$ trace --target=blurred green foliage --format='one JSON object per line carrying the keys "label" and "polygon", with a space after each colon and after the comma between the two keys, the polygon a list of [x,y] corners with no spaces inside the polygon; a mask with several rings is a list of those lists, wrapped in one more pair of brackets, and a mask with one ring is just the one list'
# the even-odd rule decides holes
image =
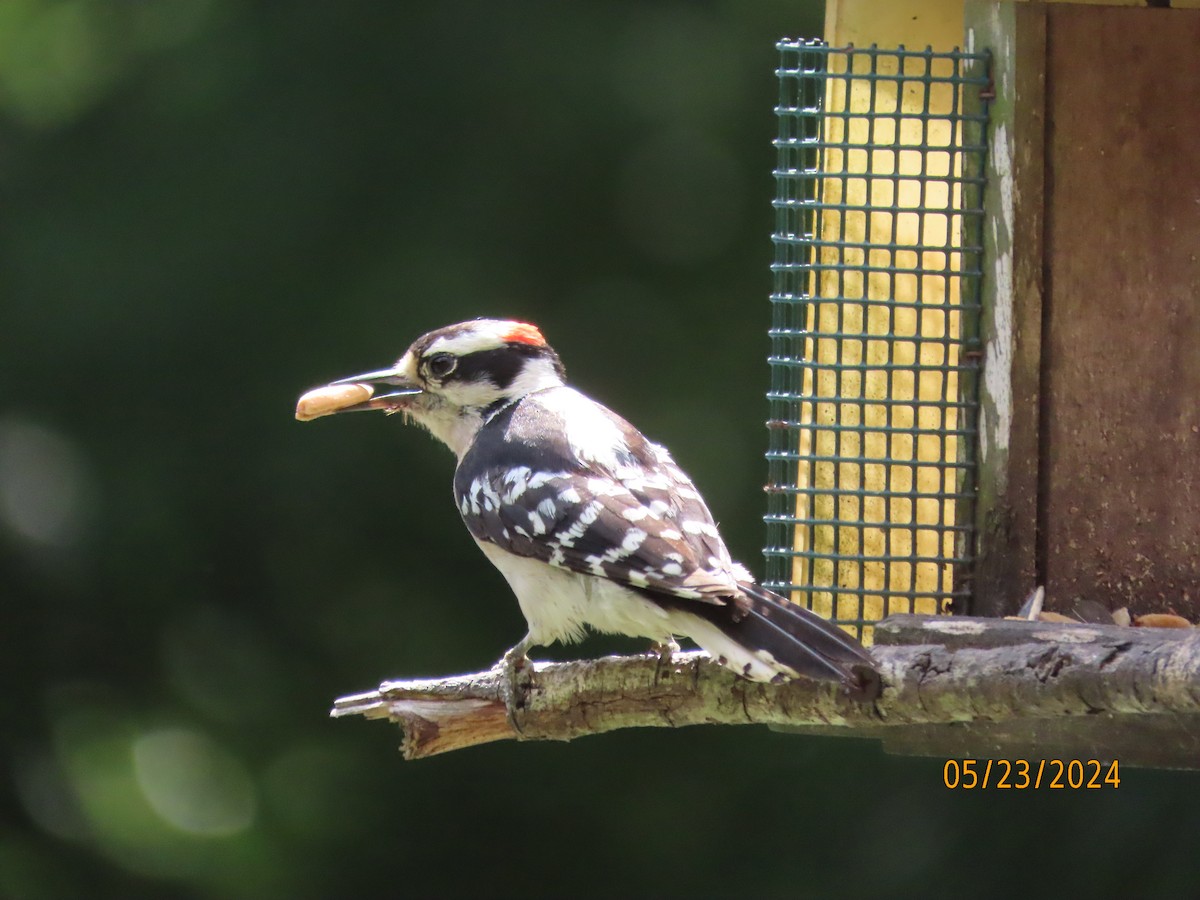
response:
{"label": "blurred green foliage", "polygon": [[[737,555],[759,569],[775,38],[818,33],[817,2],[262,3],[245,0],[10,0],[0,6],[0,536],[6,776],[0,802],[0,897],[262,897],[949,894],[1041,894],[1042,865],[1067,866],[1076,893],[1144,896],[1191,886],[1197,778],[1128,771],[1120,789],[1085,796],[947,793],[937,761],[884,758],[873,745],[737,729],[613,734],[564,746],[500,744],[411,765],[400,761],[388,726],[327,720],[331,698],[393,677],[466,671],[488,665],[524,632],[515,600],[470,542],[448,497],[452,458],[423,435],[377,415],[298,424],[291,419],[295,396],[315,383],[391,362],[419,332],[478,314],[529,318],[543,326],[579,385],[669,445],[707,494]],[[598,653],[625,644],[596,640],[547,654]]]}

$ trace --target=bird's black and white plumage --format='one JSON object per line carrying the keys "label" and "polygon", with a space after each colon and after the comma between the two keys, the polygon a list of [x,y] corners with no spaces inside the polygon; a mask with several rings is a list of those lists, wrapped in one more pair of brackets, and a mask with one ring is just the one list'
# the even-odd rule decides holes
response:
{"label": "bird's black and white plumage", "polygon": [[504,320],[476,320],[439,329],[418,339],[392,368],[340,380],[337,384],[392,385],[395,391],[335,410],[376,409],[404,413],[449,446],[458,458],[453,497],[472,536],[512,586],[530,629],[516,649],[522,656],[529,646],[581,639],[586,629],[644,637],[669,646],[674,636],[688,636],[724,665],[755,681],[781,681],[801,676],[857,683],[856,669],[872,665],[860,643],[826,620],[755,585],[746,569],[732,561],[703,498],[669,454],[612,411],[565,384],[562,363],[534,325]]}

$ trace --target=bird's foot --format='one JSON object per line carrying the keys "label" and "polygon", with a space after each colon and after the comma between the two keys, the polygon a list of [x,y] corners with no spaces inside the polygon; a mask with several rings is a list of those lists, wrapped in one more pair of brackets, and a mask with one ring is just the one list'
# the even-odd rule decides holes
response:
{"label": "bird's foot", "polygon": [[659,682],[662,678],[670,676],[673,659],[673,654],[680,651],[680,645],[673,639],[669,639],[665,642],[652,642],[650,652],[657,657],[655,676],[655,683]]}
{"label": "bird's foot", "polygon": [[528,644],[524,641],[508,651],[495,667],[500,670],[500,694],[505,704],[508,723],[519,736],[524,733],[520,721],[528,705],[529,696],[532,689],[533,665],[527,654]]}

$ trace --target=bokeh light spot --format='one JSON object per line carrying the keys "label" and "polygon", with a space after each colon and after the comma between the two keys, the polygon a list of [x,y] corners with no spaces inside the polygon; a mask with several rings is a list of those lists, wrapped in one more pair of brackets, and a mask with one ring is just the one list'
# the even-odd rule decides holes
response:
{"label": "bokeh light spot", "polygon": [[241,762],[203,733],[183,728],[167,728],[142,735],[134,742],[133,753],[135,777],[150,807],[165,821],[181,831],[200,836],[217,837],[232,835],[248,828],[254,821],[257,803],[254,782]]}
{"label": "bokeh light spot", "polygon": [[0,419],[0,523],[24,539],[37,544],[63,547],[74,544],[81,535],[93,492],[85,460],[72,442],[54,431],[21,419],[11,417]]}

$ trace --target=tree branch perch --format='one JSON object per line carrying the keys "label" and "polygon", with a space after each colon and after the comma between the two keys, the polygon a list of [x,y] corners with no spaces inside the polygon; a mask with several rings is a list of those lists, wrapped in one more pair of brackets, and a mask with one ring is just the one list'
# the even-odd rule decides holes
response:
{"label": "tree branch perch", "polygon": [[868,702],[853,699],[839,685],[800,680],[780,686],[745,682],[697,652],[676,654],[668,666],[654,656],[610,657],[561,663],[535,663],[526,706],[518,717],[519,732],[508,722],[498,670],[437,679],[386,682],[377,690],[338,699],[331,715],[389,719],[402,727],[404,757],[414,759],[497,740],[567,740],[622,728],[760,724],[815,733],[878,738],[902,752],[966,755],[976,743],[1000,757],[1043,751],[1112,758],[1135,764],[1200,767],[1200,631],[1016,622],[990,619],[896,616],[877,624],[874,649],[883,690]]}

